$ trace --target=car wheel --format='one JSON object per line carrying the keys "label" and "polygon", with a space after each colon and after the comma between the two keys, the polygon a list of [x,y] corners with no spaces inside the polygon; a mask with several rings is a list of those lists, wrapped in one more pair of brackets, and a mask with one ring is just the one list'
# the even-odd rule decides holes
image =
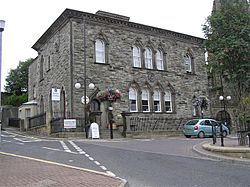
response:
{"label": "car wheel", "polygon": [[190,135],[185,135],[186,138],[190,138],[192,136]]}
{"label": "car wheel", "polygon": [[227,135],[227,131],[223,131],[222,134],[223,137],[226,137]]}
{"label": "car wheel", "polygon": [[198,137],[200,138],[204,138],[205,135],[204,132],[200,131],[202,132],[199,132]]}

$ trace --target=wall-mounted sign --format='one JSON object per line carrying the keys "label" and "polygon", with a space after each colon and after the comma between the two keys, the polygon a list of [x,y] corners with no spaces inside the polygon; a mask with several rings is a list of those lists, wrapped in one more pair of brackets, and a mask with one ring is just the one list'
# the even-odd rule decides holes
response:
{"label": "wall-mounted sign", "polygon": [[60,101],[60,89],[52,88],[52,101]]}
{"label": "wall-mounted sign", "polygon": [[[81,100],[82,104],[85,104],[85,97],[83,96],[82,95]],[[90,103],[89,102],[89,99],[87,95],[86,97],[86,104]]]}
{"label": "wall-mounted sign", "polygon": [[76,119],[64,119],[64,128],[68,129],[69,128],[76,128]]}

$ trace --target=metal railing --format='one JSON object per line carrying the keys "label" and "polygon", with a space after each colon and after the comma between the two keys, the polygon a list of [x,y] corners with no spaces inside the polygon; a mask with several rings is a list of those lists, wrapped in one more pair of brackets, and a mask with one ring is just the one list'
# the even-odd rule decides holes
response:
{"label": "metal railing", "polygon": [[51,133],[66,132],[85,132],[84,123],[84,118],[73,118],[76,119],[76,128],[65,129],[64,126],[64,119],[66,118],[56,118],[51,120]]}
{"label": "metal railing", "polygon": [[28,128],[32,128],[46,125],[46,113],[42,113],[44,114],[40,114],[29,118],[29,123]]}
{"label": "metal railing", "polygon": [[181,130],[183,123],[184,123],[189,119],[185,118],[160,118],[152,117],[154,118],[146,117],[130,117],[130,127],[131,131],[143,132],[152,131],[166,131]]}

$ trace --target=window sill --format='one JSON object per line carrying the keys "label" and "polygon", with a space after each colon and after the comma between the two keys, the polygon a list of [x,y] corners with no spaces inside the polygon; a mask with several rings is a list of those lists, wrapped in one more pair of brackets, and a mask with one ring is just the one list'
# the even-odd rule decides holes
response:
{"label": "window sill", "polygon": [[96,62],[93,64],[104,65],[111,65],[108,63],[102,63]]}

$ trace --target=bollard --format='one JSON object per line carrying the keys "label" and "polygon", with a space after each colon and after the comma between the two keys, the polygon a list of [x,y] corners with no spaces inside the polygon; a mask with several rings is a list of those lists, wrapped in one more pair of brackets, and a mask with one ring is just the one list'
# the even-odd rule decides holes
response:
{"label": "bollard", "polygon": [[250,132],[248,132],[248,142],[250,148]]}
{"label": "bollard", "polygon": [[221,140],[221,144],[222,148],[224,145],[224,141],[223,137],[224,139],[223,134],[223,127],[221,122],[220,127],[220,132]]}
{"label": "bollard", "polygon": [[213,144],[216,144],[216,128],[213,124],[212,126],[212,132]]}

